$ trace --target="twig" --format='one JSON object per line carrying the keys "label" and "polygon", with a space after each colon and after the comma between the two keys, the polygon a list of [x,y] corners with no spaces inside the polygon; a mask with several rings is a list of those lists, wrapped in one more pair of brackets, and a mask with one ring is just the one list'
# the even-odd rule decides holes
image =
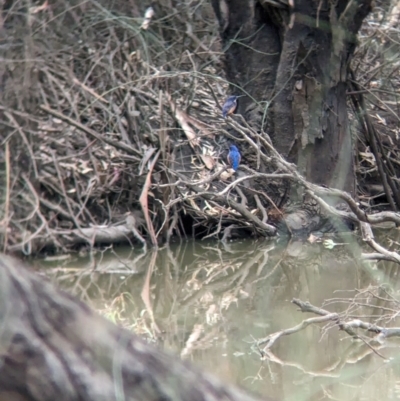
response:
{"label": "twig", "polygon": [[149,215],[148,200],[148,192],[150,188],[151,184],[151,176],[155,165],[162,150],[159,150],[155,156],[150,164],[148,173],[139,199],[145,218],[147,226],[148,231],[150,235],[151,241],[153,246],[156,247],[158,246],[157,240],[154,229],[151,219]]}
{"label": "twig", "polygon": [[0,221],[0,226],[3,226],[4,232],[4,238],[3,251],[5,252],[7,248],[8,238],[9,213],[10,203],[10,195],[11,191],[10,184],[10,171],[11,167],[10,164],[10,160],[9,141],[6,141],[5,146],[5,172],[6,176],[5,195],[4,212],[4,216],[1,222]]}
{"label": "twig", "polygon": [[67,206],[69,213],[74,223],[76,228],[80,230],[81,228],[81,223],[75,215],[73,210],[69,201],[69,198],[66,191],[64,183],[64,179],[63,179],[55,153],[53,151],[52,156],[54,165],[57,172],[58,177],[61,188],[65,202]]}
{"label": "twig", "polygon": [[[63,114],[44,105],[41,105],[40,108],[44,111],[56,117],[61,119],[66,122],[91,136],[116,148],[124,151],[131,155],[135,155],[142,156],[141,152],[130,146],[122,142],[117,142],[106,137],[98,133],[87,127],[75,120]],[[140,162],[139,158],[136,159],[136,161]]]}
{"label": "twig", "polygon": [[31,146],[30,145],[25,133],[14,117],[10,112],[6,111],[4,113],[5,115],[17,130],[26,146],[31,159],[32,164],[35,174],[36,179],[39,176],[35,157]]}

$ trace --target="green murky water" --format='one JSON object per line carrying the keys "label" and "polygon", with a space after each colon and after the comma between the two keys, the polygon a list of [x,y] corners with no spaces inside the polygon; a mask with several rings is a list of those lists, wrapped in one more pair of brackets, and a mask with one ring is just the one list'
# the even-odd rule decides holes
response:
{"label": "green murky water", "polygon": [[[172,245],[156,251],[125,248],[110,249],[87,256],[71,256],[66,259],[35,261],[35,266],[60,286],[87,302],[105,316],[145,337],[149,341],[189,360],[225,380],[278,399],[293,400],[400,400],[400,340],[390,339],[382,344],[371,341],[374,335],[359,331],[361,339],[353,340],[330,321],[312,324],[296,333],[279,338],[264,358],[259,357],[263,347],[256,346],[256,341],[269,335],[294,326],[317,315],[301,312],[290,300],[296,298],[333,312],[344,313],[343,320],[359,319],[386,327],[400,326],[400,289],[398,275],[399,266],[386,262],[362,262],[360,255],[362,250],[354,236],[339,242],[346,243],[327,250],[322,244],[246,241],[225,244],[214,242],[188,242]],[[392,249],[398,249],[397,243],[391,243]]]}

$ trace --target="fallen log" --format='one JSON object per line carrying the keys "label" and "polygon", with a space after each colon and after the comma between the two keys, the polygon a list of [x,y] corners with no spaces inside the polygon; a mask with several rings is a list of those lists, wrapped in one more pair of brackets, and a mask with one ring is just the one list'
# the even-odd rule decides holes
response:
{"label": "fallen log", "polygon": [[0,330],[0,400],[30,400],[51,401],[78,400],[87,401],[138,400],[142,401],[191,400],[232,400],[251,401],[256,399],[239,389],[221,384],[217,379],[192,367],[188,364],[148,344],[130,332],[113,324],[95,313],[85,304],[55,287],[37,274],[28,270],[16,259],[0,254],[0,318],[2,323]]}

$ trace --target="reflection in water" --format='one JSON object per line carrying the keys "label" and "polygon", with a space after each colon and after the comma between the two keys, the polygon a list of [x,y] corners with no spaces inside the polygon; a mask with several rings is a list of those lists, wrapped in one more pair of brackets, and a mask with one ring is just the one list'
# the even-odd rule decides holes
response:
{"label": "reflection in water", "polygon": [[57,284],[89,303],[109,318],[224,379],[280,400],[394,400],[400,397],[400,370],[398,341],[391,339],[382,344],[371,342],[373,335],[359,330],[360,339],[354,340],[334,326],[333,322],[312,325],[294,334],[282,337],[274,344],[266,360],[261,360],[255,341],[273,333],[295,326],[314,315],[301,313],[291,300],[297,298],[333,312],[344,313],[348,319],[358,318],[368,323],[378,319],[377,324],[389,327],[400,326],[397,316],[399,305],[398,267],[390,263],[364,264],[359,261],[360,246],[351,238],[340,242],[351,244],[327,250],[321,245],[295,242],[288,244],[264,241],[233,243],[229,245],[212,242],[185,242],[146,253],[126,248],[98,252],[85,258],[72,256],[68,260],[48,261],[36,261],[36,265]]}

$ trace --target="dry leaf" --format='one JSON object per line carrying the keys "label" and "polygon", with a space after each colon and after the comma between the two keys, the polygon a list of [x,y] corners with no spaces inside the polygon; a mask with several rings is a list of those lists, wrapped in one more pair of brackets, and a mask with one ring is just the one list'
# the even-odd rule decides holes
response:
{"label": "dry leaf", "polygon": [[46,9],[47,9],[48,5],[48,0],[46,0],[41,6],[31,7],[30,10],[31,14],[35,14]]}
{"label": "dry leaf", "polygon": [[192,148],[200,145],[200,140],[197,136],[193,129],[190,127],[189,122],[188,122],[190,118],[188,116],[185,112],[177,108],[169,93],[166,93],[168,100],[169,101],[171,110],[175,113],[175,117],[181,126],[187,137]]}
{"label": "dry leaf", "polygon": [[215,166],[215,162],[214,158],[209,155],[204,154],[200,154],[200,156],[203,162],[207,169],[211,170]]}
{"label": "dry leaf", "polygon": [[376,115],[376,116],[381,124],[385,125],[386,126],[387,124],[386,119],[385,119],[381,117],[377,114]]}
{"label": "dry leaf", "polygon": [[221,180],[226,180],[230,178],[235,172],[233,169],[229,169],[227,170],[222,172],[220,175]]}
{"label": "dry leaf", "polygon": [[193,198],[188,198],[190,199],[186,199],[190,204],[193,208],[194,209],[198,211],[201,211],[197,204],[195,202]]}

